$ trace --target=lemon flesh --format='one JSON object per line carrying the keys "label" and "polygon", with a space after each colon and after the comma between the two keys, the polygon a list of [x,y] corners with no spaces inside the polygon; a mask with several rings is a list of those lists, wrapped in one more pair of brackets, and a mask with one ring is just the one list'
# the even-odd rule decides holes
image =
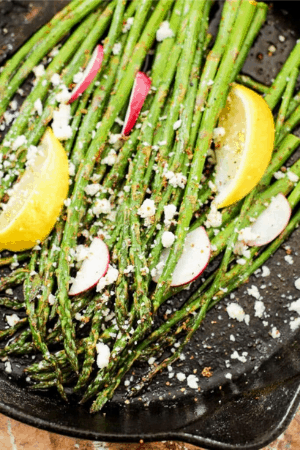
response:
{"label": "lemon flesh", "polygon": [[225,106],[220,115],[218,127],[222,127],[226,133],[216,141],[216,172],[215,183],[218,191],[215,201],[218,208],[229,206],[246,196],[260,181],[270,161],[274,144],[275,128],[272,113],[264,99],[252,90],[240,85],[235,84],[230,92]]}
{"label": "lemon flesh", "polygon": [[0,215],[0,251],[4,249],[15,251],[22,251],[34,247],[38,241],[42,241],[48,236],[55,224],[68,193],[69,181],[68,159],[64,149],[49,127],[45,133],[39,146],[38,151],[31,165],[27,167],[19,183],[15,184],[12,194],[4,210]]}

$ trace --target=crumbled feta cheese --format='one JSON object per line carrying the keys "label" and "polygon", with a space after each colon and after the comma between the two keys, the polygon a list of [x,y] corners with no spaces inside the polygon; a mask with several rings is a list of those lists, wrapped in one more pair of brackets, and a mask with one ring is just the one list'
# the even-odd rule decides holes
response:
{"label": "crumbled feta cheese", "polygon": [[213,139],[217,140],[218,139],[221,137],[223,137],[225,134],[225,129],[222,127],[218,127],[213,130]]}
{"label": "crumbled feta cheese", "polygon": [[66,103],[70,100],[71,94],[68,90],[66,86],[65,85],[61,85],[60,88],[60,92],[57,93],[55,97],[57,101],[57,102],[62,103]]}
{"label": "crumbled feta cheese", "polygon": [[173,130],[175,130],[179,129],[182,123],[181,119],[177,120],[173,125]]}
{"label": "crumbled feta cheese", "polygon": [[189,375],[187,378],[187,384],[189,388],[194,389],[198,389],[199,385],[198,387],[198,382],[199,380],[197,376],[193,375]]}
{"label": "crumbled feta cheese", "polygon": [[300,326],[300,317],[299,317],[295,319],[290,321],[290,329],[293,331],[297,330]]}
{"label": "crumbled feta cheese", "polygon": [[77,262],[80,262],[84,260],[88,257],[90,253],[89,252],[89,248],[81,244],[82,245],[78,245],[76,248],[74,257]]}
{"label": "crumbled feta cheese", "polygon": [[165,217],[164,222],[166,226],[170,225],[172,220],[174,217],[176,213],[176,206],[172,204],[171,204],[164,206],[164,215]]}
{"label": "crumbled feta cheese", "polygon": [[241,322],[245,319],[245,313],[243,309],[239,304],[235,303],[232,303],[228,304],[226,309],[229,317],[233,319],[235,319]]}
{"label": "crumbled feta cheese", "polygon": [[232,379],[232,374],[231,373],[227,373],[226,375],[225,373],[225,378],[230,379]]}
{"label": "crumbled feta cheese", "polygon": [[156,33],[156,40],[160,42],[167,38],[170,38],[176,36],[170,27],[170,23],[167,21],[163,21]]}
{"label": "crumbled feta cheese", "polygon": [[163,247],[167,248],[171,247],[175,239],[175,235],[171,232],[169,231],[165,231],[162,235],[162,243]]}
{"label": "crumbled feta cheese", "polygon": [[38,78],[42,77],[45,73],[45,67],[41,64],[33,68],[33,72],[34,72],[36,78]]}
{"label": "crumbled feta cheese", "polygon": [[16,150],[27,143],[27,139],[26,139],[25,135],[22,135],[18,136],[15,140],[12,145],[12,150]]}
{"label": "crumbled feta cheese", "polygon": [[48,303],[52,306],[55,304],[56,298],[53,294],[49,294],[48,299]]}
{"label": "crumbled feta cheese", "polygon": [[247,290],[248,294],[252,296],[256,299],[259,300],[261,298],[258,288],[254,285],[252,285],[251,288],[247,288]]}
{"label": "crumbled feta cheese", "polygon": [[284,42],[285,40],[285,36],[281,35],[279,35],[278,38],[280,42]]}
{"label": "crumbled feta cheese", "polygon": [[298,299],[298,300],[291,303],[288,309],[290,310],[288,311],[294,311],[298,313],[300,316],[300,299]]}
{"label": "crumbled feta cheese", "polygon": [[96,290],[99,292],[103,290],[107,285],[111,285],[112,284],[117,280],[119,273],[119,271],[110,265],[109,266],[108,271],[104,277],[100,278],[99,282],[98,282]]}
{"label": "crumbled feta cheese", "polygon": [[80,71],[74,75],[73,78],[73,82],[77,84],[77,83],[81,82],[84,76],[83,72]]}
{"label": "crumbled feta cheese", "polygon": [[211,204],[210,210],[207,216],[207,220],[205,221],[205,225],[207,228],[214,227],[220,227],[222,223],[222,214],[221,212],[217,210],[216,204],[213,201]]}
{"label": "crumbled feta cheese", "polygon": [[58,86],[60,84],[61,80],[59,74],[55,73],[56,74],[53,74],[51,78],[51,82],[54,86]]}
{"label": "crumbled feta cheese", "polygon": [[270,270],[267,266],[263,265],[262,268],[262,272],[261,276],[263,277],[266,277],[270,275]]}
{"label": "crumbled feta cheese", "polygon": [[148,360],[148,364],[151,365],[153,365],[156,360],[156,358],[154,357],[150,357]]}
{"label": "crumbled feta cheese", "polygon": [[185,187],[187,180],[187,178],[181,173],[175,173],[166,169],[167,170],[164,170],[163,174],[169,182],[174,188],[179,187],[183,189]]}
{"label": "crumbled feta cheese", "polygon": [[116,55],[120,54],[122,47],[121,43],[115,43],[112,49],[113,54]]}
{"label": "crumbled feta cheese", "polygon": [[283,178],[285,177],[285,173],[282,172],[282,171],[278,171],[274,173],[274,178],[278,180]]}
{"label": "crumbled feta cheese", "polygon": [[87,185],[85,189],[85,193],[89,196],[94,196],[98,191],[99,193],[100,188],[100,184],[96,183],[88,185]]}
{"label": "crumbled feta cheese", "polygon": [[97,365],[99,369],[102,369],[108,366],[109,362],[110,355],[110,351],[109,347],[105,344],[101,342],[98,342],[96,345],[97,357]]}
{"label": "crumbled feta cheese", "polygon": [[133,24],[134,20],[134,19],[135,18],[131,17],[129,18],[128,18],[124,26],[123,27],[122,32],[124,33],[128,32]]}
{"label": "crumbled feta cheese", "polygon": [[70,138],[72,135],[72,129],[69,125],[69,122],[71,118],[71,109],[70,105],[65,104],[61,104],[58,110],[53,111],[53,121],[52,126],[53,132],[56,137],[61,140],[65,140]]}
{"label": "crumbled feta cheese", "polygon": [[232,359],[237,359],[241,362],[245,363],[247,361],[246,357],[248,354],[247,352],[243,352],[242,355],[242,356],[237,353],[239,352],[235,351],[234,351],[231,356]]}
{"label": "crumbled feta cheese", "polygon": [[15,111],[17,110],[18,106],[18,104],[16,100],[13,100],[10,104],[11,109]]}
{"label": "crumbled feta cheese", "polygon": [[295,183],[299,181],[299,178],[296,174],[290,170],[287,171],[287,175],[288,179],[292,182],[296,182]]}
{"label": "crumbled feta cheese", "polygon": [[6,361],[5,364],[5,371],[8,373],[12,373],[12,369],[11,364],[9,361]]}
{"label": "crumbled feta cheese", "polygon": [[155,213],[156,209],[154,200],[148,199],[146,199],[138,210],[138,214],[143,218],[145,218],[153,216]]}
{"label": "crumbled feta cheese", "polygon": [[109,200],[105,199],[97,199],[92,209],[94,215],[98,216],[97,217],[101,214],[109,214],[111,211],[111,206]]}
{"label": "crumbled feta cheese", "polygon": [[290,255],[285,255],[285,256],[284,258],[287,263],[291,265],[294,263],[293,257]]}
{"label": "crumbled feta cheese", "polygon": [[34,107],[37,112],[39,116],[41,116],[43,111],[43,106],[40,98],[38,98],[34,103]]}
{"label": "crumbled feta cheese", "polygon": [[260,300],[256,300],[254,305],[255,313],[255,317],[263,318],[262,317],[265,311],[265,307],[264,303]]}
{"label": "crumbled feta cheese", "polygon": [[116,162],[117,156],[117,155],[114,149],[111,149],[108,154],[101,162],[101,164],[106,164],[111,166]]}
{"label": "crumbled feta cheese", "polygon": [[253,233],[251,227],[246,227],[238,231],[238,240],[243,242],[252,241],[253,241],[259,236],[255,233]]}
{"label": "crumbled feta cheese", "polygon": [[176,378],[181,382],[185,380],[186,379],[186,375],[184,373],[180,372],[176,374]]}
{"label": "crumbled feta cheese", "polygon": [[134,271],[134,267],[133,265],[129,265],[124,269],[123,273],[126,275],[130,274],[128,273],[133,273]]}
{"label": "crumbled feta cheese", "polygon": [[69,161],[69,175],[71,176],[75,176],[75,166],[73,162]]}
{"label": "crumbled feta cheese", "polygon": [[212,86],[214,83],[215,82],[211,79],[207,82],[207,86]]}
{"label": "crumbled feta cheese", "polygon": [[122,135],[120,134],[110,134],[109,138],[109,142],[110,144],[114,144],[118,142]]}
{"label": "crumbled feta cheese", "polygon": [[273,338],[275,339],[280,337],[280,333],[279,330],[276,329],[276,327],[273,327],[270,333],[269,333],[272,337]]}
{"label": "crumbled feta cheese", "polygon": [[6,315],[6,320],[9,326],[12,327],[17,324],[20,320],[20,319],[17,314],[13,314],[11,315]]}

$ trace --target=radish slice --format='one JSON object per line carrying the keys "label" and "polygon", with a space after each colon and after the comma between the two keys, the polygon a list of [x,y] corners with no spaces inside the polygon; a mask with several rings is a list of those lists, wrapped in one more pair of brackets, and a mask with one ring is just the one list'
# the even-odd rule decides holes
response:
{"label": "radish slice", "polygon": [[151,82],[150,78],[146,76],[143,72],[138,72],[135,78],[134,84],[132,90],[128,108],[127,110],[122,132],[123,135],[128,135],[134,126],[137,120],[138,116],[146,98],[151,86]]}
{"label": "radish slice", "polygon": [[79,95],[83,93],[91,83],[93,81],[101,67],[103,58],[103,47],[99,44],[95,49],[89,62],[84,72],[83,72],[81,81],[78,82],[72,91],[70,99],[68,103],[72,103],[77,99]]}
{"label": "radish slice", "polygon": [[252,246],[262,246],[267,244],[273,240],[284,230],[288,223],[291,215],[291,209],[290,205],[288,201],[284,195],[280,193],[275,197],[274,197],[269,205],[260,215],[250,228],[252,233],[257,235],[257,238],[252,240],[244,241],[247,245]]}
{"label": "radish slice", "polygon": [[80,269],[77,273],[76,277],[69,291],[69,295],[77,295],[83,292],[96,286],[102,276],[103,277],[105,275],[108,269],[110,258],[108,248],[106,244],[99,238],[94,238],[89,248],[89,252],[87,258],[84,260]]}
{"label": "radish slice", "polygon": [[[210,258],[211,248],[209,239],[205,229],[203,227],[199,227],[187,234],[184,246],[183,252],[174,270],[171,285],[173,287],[184,285],[191,282],[201,275],[201,273],[205,270]],[[155,276],[153,276],[153,281],[157,282],[163,270],[163,266],[166,262],[170,252],[170,248],[163,250]]]}

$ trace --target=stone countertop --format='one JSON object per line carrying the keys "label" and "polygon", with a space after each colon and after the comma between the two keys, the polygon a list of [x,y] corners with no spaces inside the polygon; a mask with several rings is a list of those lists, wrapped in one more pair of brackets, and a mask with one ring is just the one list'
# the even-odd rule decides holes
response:
{"label": "stone countertop", "polygon": [[[126,443],[114,444],[99,442],[95,442],[72,438],[67,437],[45,431],[26,425],[0,414],[0,450],[96,450],[204,450],[192,445],[178,442],[161,442],[130,444]],[[290,424],[287,430],[275,441],[262,450],[300,450],[300,407],[298,412]]]}

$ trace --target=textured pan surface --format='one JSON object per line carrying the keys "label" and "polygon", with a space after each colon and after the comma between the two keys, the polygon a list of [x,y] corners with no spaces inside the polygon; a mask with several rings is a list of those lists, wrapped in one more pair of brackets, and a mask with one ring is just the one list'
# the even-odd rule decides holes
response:
{"label": "textured pan surface", "polygon": [[[203,325],[184,353],[185,358],[173,365],[174,378],[169,378],[167,371],[158,376],[141,396],[126,403],[125,391],[122,387],[102,413],[91,416],[87,407],[78,407],[75,396],[68,404],[64,404],[55,393],[37,394],[28,391],[21,369],[29,364],[29,358],[10,358],[13,371],[9,376],[4,370],[4,363],[0,362],[0,411],[14,418],[35,426],[59,433],[103,441],[180,440],[213,449],[258,449],[275,439],[287,426],[299,404],[300,396],[300,333],[291,331],[289,323],[292,317],[298,317],[286,307],[300,295],[294,286],[294,280],[300,276],[300,253],[299,246],[300,230],[296,230],[287,243],[292,250],[293,265],[289,265],[285,259],[286,251],[283,247],[266,263],[271,272],[270,277],[252,276],[248,283],[236,292],[236,298],[250,317],[249,325],[230,320],[226,311],[227,300],[209,313]],[[243,72],[268,85],[280,68],[298,37],[293,28],[292,20],[297,10],[297,2],[275,2],[264,27],[245,64]],[[66,1],[5,1],[0,3],[0,61],[15,51],[30,34],[49,19]],[[267,316],[261,319],[254,316],[254,298],[248,295],[246,287],[257,286],[265,304]],[[200,391],[189,389],[185,380],[180,383],[175,375],[180,372],[187,376],[196,372],[199,379]],[[147,364],[138,366],[134,371],[134,380],[147,369]],[[230,357],[234,351],[245,355],[246,363]],[[269,334],[274,326],[280,331],[280,338],[274,339]],[[181,298],[170,301],[163,310],[174,308]],[[204,367],[209,367],[212,375],[208,378],[200,375]],[[271,56],[267,55],[270,44],[276,45],[276,52]],[[1,310],[0,320],[4,325],[4,314]],[[285,41],[280,43],[279,35],[285,36]],[[224,376],[229,373],[233,376],[230,380]],[[215,7],[217,18],[219,13]]]}

